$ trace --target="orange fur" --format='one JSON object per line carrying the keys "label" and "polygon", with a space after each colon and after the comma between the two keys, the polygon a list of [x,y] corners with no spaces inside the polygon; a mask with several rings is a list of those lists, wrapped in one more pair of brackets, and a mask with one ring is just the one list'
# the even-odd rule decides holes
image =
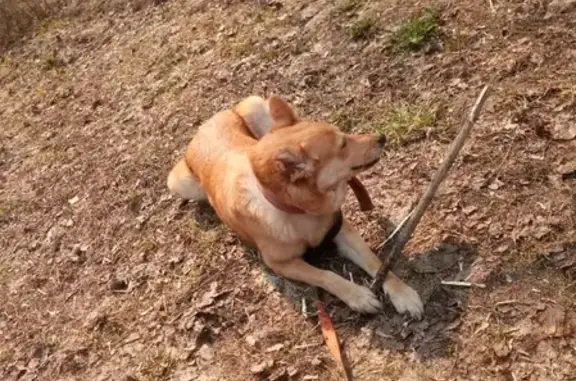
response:
{"label": "orange fur", "polygon": [[[370,290],[344,279],[332,272],[318,269],[304,262],[301,257],[307,248],[317,246],[334,223],[334,212],[341,209],[347,190],[347,181],[378,161],[384,145],[383,136],[345,134],[330,124],[300,120],[292,108],[281,98],[273,96],[267,100],[254,96],[245,99],[232,109],[217,113],[200,127],[188,147],[184,159],[178,162],[169,175],[168,186],[173,192],[190,199],[207,198],[221,219],[246,242],[258,248],[266,264],[280,275],[321,287],[337,296],[354,309],[363,312],[376,312],[381,305]],[[356,231],[345,221],[342,229],[335,239],[341,253],[373,276],[380,263]],[[384,283],[384,289],[399,312],[408,312],[415,316],[421,315],[423,307],[418,294],[391,272]],[[279,204],[303,211],[299,214],[291,213]],[[274,194],[275,203],[270,201],[269,194]]]}

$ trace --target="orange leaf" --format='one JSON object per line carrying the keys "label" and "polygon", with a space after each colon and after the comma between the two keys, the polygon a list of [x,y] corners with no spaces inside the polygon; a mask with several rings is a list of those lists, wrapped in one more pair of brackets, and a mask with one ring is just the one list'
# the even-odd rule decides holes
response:
{"label": "orange leaf", "polygon": [[323,305],[322,301],[317,300],[317,306],[321,329],[326,344],[331,354],[343,371],[348,381],[352,380],[351,372],[347,363],[347,360],[343,353],[342,353],[337,335],[331,320]]}

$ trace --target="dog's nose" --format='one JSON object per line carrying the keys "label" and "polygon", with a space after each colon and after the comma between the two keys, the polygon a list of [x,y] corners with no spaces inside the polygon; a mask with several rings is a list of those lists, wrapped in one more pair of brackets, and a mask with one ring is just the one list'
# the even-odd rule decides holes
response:
{"label": "dog's nose", "polygon": [[379,145],[384,146],[386,142],[386,140],[387,140],[385,135],[381,134],[380,134],[377,141]]}

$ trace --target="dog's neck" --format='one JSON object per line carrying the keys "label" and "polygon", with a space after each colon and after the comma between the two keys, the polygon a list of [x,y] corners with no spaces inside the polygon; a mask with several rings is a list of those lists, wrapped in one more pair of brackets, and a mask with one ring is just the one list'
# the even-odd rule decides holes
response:
{"label": "dog's neck", "polygon": [[275,193],[266,188],[258,181],[258,186],[266,200],[278,209],[284,212],[291,214],[304,214],[307,212],[302,209],[295,206],[289,205],[284,202],[277,197]]}
{"label": "dog's neck", "polygon": [[[267,189],[258,181],[258,186],[266,200],[278,209],[290,214],[306,214],[305,210],[302,209],[295,206],[289,205],[279,199],[275,194],[275,193]],[[368,211],[374,208],[374,206],[368,193],[361,182],[355,177],[347,182],[352,189],[360,205],[360,211]]]}

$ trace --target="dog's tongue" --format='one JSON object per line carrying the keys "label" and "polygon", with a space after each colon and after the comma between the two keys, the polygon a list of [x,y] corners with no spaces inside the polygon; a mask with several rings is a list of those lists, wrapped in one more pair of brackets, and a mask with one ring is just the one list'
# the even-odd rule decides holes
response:
{"label": "dog's tongue", "polygon": [[363,211],[367,211],[373,209],[374,207],[369,194],[366,189],[357,177],[353,177],[347,182],[352,189],[360,205],[360,209]]}

